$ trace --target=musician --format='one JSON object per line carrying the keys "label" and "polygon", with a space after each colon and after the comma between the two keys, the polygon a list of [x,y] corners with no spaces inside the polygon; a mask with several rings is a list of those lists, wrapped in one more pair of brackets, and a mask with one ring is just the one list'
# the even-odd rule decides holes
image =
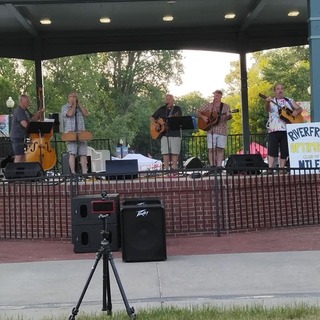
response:
{"label": "musician", "polygon": [[302,113],[302,108],[291,98],[284,97],[284,87],[280,82],[274,86],[274,91],[275,97],[273,98],[270,96],[266,98],[266,110],[269,114],[269,118],[267,123],[268,135],[268,164],[270,168],[273,168],[275,164],[275,160],[279,155],[279,147],[280,149],[280,156],[279,167],[284,168],[286,164],[289,154],[287,137],[286,126],[286,122],[280,118],[279,107],[286,107],[293,111],[292,116],[296,117]]}
{"label": "musician", "polygon": [[[211,167],[217,167],[217,170],[221,170],[222,166],[222,162],[224,158],[224,151],[227,144],[228,129],[227,125],[227,121],[232,120],[232,115],[230,110],[230,106],[222,101],[222,96],[223,94],[221,90],[215,90],[213,93],[213,101],[201,107],[196,113],[197,117],[210,124],[210,122],[215,123],[207,132],[207,142],[209,163]],[[212,117],[215,115],[218,117],[216,118]]]}
{"label": "musician", "polygon": [[[167,129],[161,140],[161,153],[163,156],[164,167],[162,168],[165,170],[170,170],[170,159],[171,161],[172,170],[176,170],[178,167],[178,158],[180,153],[181,145],[180,130],[171,130],[167,125]],[[174,96],[171,94],[165,94],[165,105],[158,108],[151,117],[151,121],[155,123],[156,130],[159,130],[159,125],[155,122],[160,118],[164,119],[167,124],[167,120],[169,117],[182,116],[182,111],[180,107],[174,104]]]}
{"label": "musician", "polygon": [[[84,131],[85,127],[84,118],[89,115],[88,109],[78,101],[77,92],[71,92],[68,97],[68,103],[62,107],[62,113],[64,124],[64,132],[77,132]],[[68,141],[67,144],[67,148],[69,155],[69,163],[71,174],[75,174],[75,160],[77,155],[81,156],[80,157],[80,161],[82,170],[82,174],[87,174],[88,170],[87,161],[87,141]]]}
{"label": "musician", "polygon": [[27,137],[27,130],[28,124],[32,121],[38,121],[41,117],[41,113],[45,109],[41,109],[33,115],[28,109],[30,105],[30,101],[28,95],[24,94],[19,97],[19,106],[14,110],[12,118],[10,135],[10,139],[12,143],[14,158],[14,162],[25,162],[26,160],[25,148],[26,148],[25,140]]}

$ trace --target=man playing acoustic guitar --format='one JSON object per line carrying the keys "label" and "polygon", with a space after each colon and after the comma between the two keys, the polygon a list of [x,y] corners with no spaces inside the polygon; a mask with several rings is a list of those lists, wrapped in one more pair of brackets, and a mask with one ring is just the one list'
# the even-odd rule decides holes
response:
{"label": "man playing acoustic guitar", "polygon": [[[215,90],[213,93],[213,101],[203,106],[198,110],[196,114],[199,119],[198,123],[198,127],[203,130],[207,131],[207,141],[209,162],[211,167],[216,167],[220,171],[222,166],[222,162],[224,157],[224,150],[226,146],[227,142],[228,129],[227,125],[227,121],[231,120],[232,116],[229,105],[221,101],[222,97],[222,90]],[[200,127],[203,122],[204,127]]]}
{"label": "man playing acoustic guitar", "polygon": [[155,127],[155,131],[162,134],[158,137],[161,138],[161,152],[163,156],[164,170],[169,170],[170,166],[170,156],[171,160],[172,169],[175,170],[178,168],[178,158],[180,153],[181,145],[181,141],[180,134],[179,130],[171,130],[168,126],[167,119],[170,117],[175,117],[182,116],[182,112],[180,107],[174,104],[174,98],[172,94],[166,94],[165,99],[166,104],[158,108],[151,117],[151,124]]}
{"label": "man playing acoustic guitar", "polygon": [[[279,147],[280,149],[280,156],[279,167],[284,168],[286,164],[289,154],[287,136],[286,127],[286,123],[290,123],[290,117],[294,119],[300,116],[303,111],[301,107],[291,98],[284,97],[284,86],[279,83],[274,86],[275,97],[266,97],[266,110],[269,114],[269,118],[267,123],[268,135],[268,164],[270,168],[273,168],[275,164],[275,160],[279,155]],[[289,112],[281,112],[285,109],[291,112],[288,116]]]}

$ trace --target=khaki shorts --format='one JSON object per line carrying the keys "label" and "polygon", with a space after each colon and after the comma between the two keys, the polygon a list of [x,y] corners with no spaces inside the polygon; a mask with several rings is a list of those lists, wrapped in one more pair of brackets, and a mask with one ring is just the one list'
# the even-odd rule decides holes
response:
{"label": "khaki shorts", "polygon": [[83,141],[79,142],[67,142],[67,150],[70,154],[77,155],[87,155],[87,143],[86,141]]}
{"label": "khaki shorts", "polygon": [[227,144],[227,136],[217,134],[213,134],[209,133],[207,135],[207,143],[208,149],[219,147],[217,148],[225,148]]}
{"label": "khaki shorts", "polygon": [[181,138],[179,137],[169,137],[163,136],[161,139],[161,154],[174,154],[178,155],[180,154],[181,144]]}

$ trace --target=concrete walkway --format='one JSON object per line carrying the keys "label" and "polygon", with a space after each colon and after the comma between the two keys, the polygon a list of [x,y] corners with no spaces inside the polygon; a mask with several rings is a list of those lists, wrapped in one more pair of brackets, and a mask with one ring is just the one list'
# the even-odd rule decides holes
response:
{"label": "concrete walkway", "polygon": [[[169,255],[167,261],[126,263],[122,261],[120,253],[115,253],[114,261],[130,305],[135,308],[137,315],[142,308],[174,305],[179,306],[186,306],[203,304],[226,305],[260,303],[267,305],[302,303],[318,304],[320,296],[320,250],[313,250],[307,251],[257,252],[243,253],[214,253],[194,255]],[[42,319],[43,317],[62,316],[67,319],[76,305],[95,260],[95,253],[86,253],[81,260],[81,255],[77,255],[77,259],[67,260],[51,260],[27,262],[4,262],[0,264],[0,316],[6,315],[18,319]],[[102,261],[100,261],[80,307],[80,313],[85,312],[100,313],[102,308]],[[114,311],[126,310],[114,277],[110,268],[112,302]],[[309,229],[308,234],[312,231],[319,234],[319,229]],[[241,233],[236,237],[247,236]],[[272,244],[274,239],[270,239]]]}

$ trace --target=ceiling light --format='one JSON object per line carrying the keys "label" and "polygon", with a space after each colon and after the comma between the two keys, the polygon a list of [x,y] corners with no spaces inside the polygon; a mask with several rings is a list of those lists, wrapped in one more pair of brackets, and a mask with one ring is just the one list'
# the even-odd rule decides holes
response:
{"label": "ceiling light", "polygon": [[287,14],[289,15],[287,16],[294,17],[298,16],[300,12],[298,11],[291,11]]}
{"label": "ceiling light", "polygon": [[229,13],[225,14],[224,18],[227,19],[234,19],[236,15],[234,14],[236,13]]}
{"label": "ceiling light", "polygon": [[50,19],[48,18],[43,18],[45,19],[41,19],[40,22],[41,24],[46,25],[50,25],[52,23]]}
{"label": "ceiling light", "polygon": [[164,21],[168,22],[173,21],[174,17],[173,19],[173,16],[169,15],[167,15],[163,17],[163,21]]}
{"label": "ceiling light", "polygon": [[100,22],[103,23],[110,23],[111,21],[112,20],[108,17],[102,17],[101,19],[100,17]]}
{"label": "ceiling light", "polygon": [[166,2],[169,4],[173,4],[177,2],[174,0],[170,0]]}

